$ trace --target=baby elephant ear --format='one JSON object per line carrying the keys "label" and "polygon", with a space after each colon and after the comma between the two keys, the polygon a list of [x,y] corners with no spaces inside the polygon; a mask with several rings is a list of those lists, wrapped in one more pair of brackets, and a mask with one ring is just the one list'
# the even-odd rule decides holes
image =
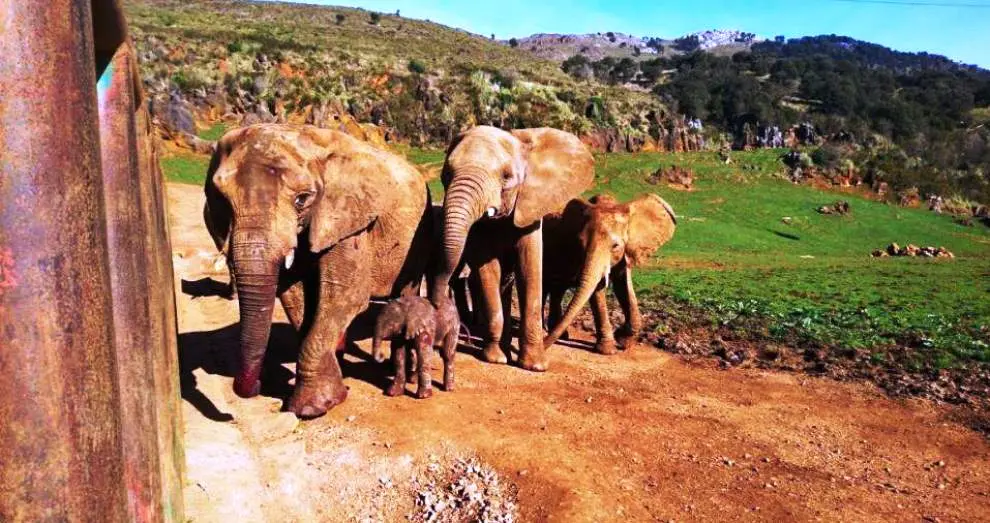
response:
{"label": "baby elephant ear", "polygon": [[544,128],[516,130],[511,133],[523,144],[520,149],[525,167],[525,173],[514,211],[513,222],[518,227],[526,227],[538,221],[548,214],[562,209],[567,202],[589,188],[594,179],[594,160],[587,148],[575,135],[555,129]]}
{"label": "baby elephant ear", "polygon": [[636,266],[646,262],[653,253],[672,238],[676,227],[676,216],[671,206],[659,196],[651,193],[639,197],[628,204],[630,209],[629,236],[626,247],[626,255],[631,265]]}

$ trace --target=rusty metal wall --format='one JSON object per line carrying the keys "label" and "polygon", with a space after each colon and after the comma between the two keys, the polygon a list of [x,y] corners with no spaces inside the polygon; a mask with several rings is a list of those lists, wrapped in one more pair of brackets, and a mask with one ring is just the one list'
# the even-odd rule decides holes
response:
{"label": "rusty metal wall", "polygon": [[173,279],[160,170],[146,103],[139,84],[136,58],[127,40],[123,14],[117,0],[59,0],[42,3],[0,0],[0,54],[0,194],[0,377],[0,427],[0,521],[74,520],[125,521],[183,521],[182,492],[183,464]]}
{"label": "rusty metal wall", "polygon": [[57,0],[42,2],[3,0],[0,10],[0,208],[0,372],[0,521],[82,520],[121,521],[127,520],[120,436],[119,398],[116,374],[110,281],[102,190],[95,67],[93,48],[91,11],[88,2]]}

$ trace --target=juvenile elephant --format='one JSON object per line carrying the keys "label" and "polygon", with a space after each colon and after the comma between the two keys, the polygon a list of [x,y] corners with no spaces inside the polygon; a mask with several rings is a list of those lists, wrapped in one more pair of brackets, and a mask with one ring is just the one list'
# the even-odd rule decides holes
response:
{"label": "juvenile elephant", "polygon": [[206,181],[208,227],[218,248],[229,255],[236,283],[241,319],[240,359],[234,382],[235,393],[246,398],[259,393],[261,368],[271,328],[274,299],[278,296],[291,322],[303,334],[294,392],[287,408],[302,418],[317,417],[346,398],[347,393],[333,348],[341,346],[346,328],[356,315],[368,307],[369,299],[392,297],[417,291],[425,268],[431,233],[429,192],[420,174],[404,160],[339,132],[308,126],[259,124],[230,131],[219,140]]}
{"label": "juvenile elephant", "polygon": [[522,320],[519,366],[534,371],[545,371],[548,365],[543,343],[542,310],[543,216],[560,208],[591,185],[594,174],[594,160],[588,149],[572,134],[549,128],[515,130],[511,132],[480,125],[460,134],[449,147],[442,173],[442,181],[446,189],[443,210],[442,252],[438,274],[431,285],[430,296],[435,305],[447,299],[448,284],[463,260],[480,281],[482,309],[487,324],[481,334],[484,341],[484,357],[488,362],[507,363],[509,292],[499,293],[503,276],[515,272]]}
{"label": "juvenile elephant", "polygon": [[[654,251],[672,238],[676,227],[676,216],[669,204],[655,194],[647,194],[627,203],[620,203],[608,195],[597,196],[588,201],[577,199],[571,201],[562,212],[544,217],[545,248],[544,253],[544,288],[550,299],[548,319],[549,334],[544,340],[545,346],[550,346],[560,337],[590,299],[597,331],[596,349],[603,354],[616,353],[616,337],[623,346],[637,335],[642,323],[632,282],[632,268],[646,260]],[[613,334],[606,305],[606,290],[610,280],[616,297],[623,311],[625,323]],[[561,304],[565,290],[577,288],[566,312],[562,315]]]}
{"label": "juvenile elephant", "polygon": [[374,359],[379,362],[385,361],[380,343],[386,339],[392,340],[392,359],[395,376],[393,383],[386,391],[387,396],[397,396],[405,393],[407,358],[411,363],[410,368],[415,370],[418,381],[416,397],[422,399],[432,396],[432,383],[429,371],[433,347],[439,348],[444,367],[444,391],[453,391],[454,379],[454,361],[460,324],[457,311],[452,302],[447,300],[437,309],[427,300],[418,296],[405,296],[385,304],[377,319],[374,332],[372,351]]}

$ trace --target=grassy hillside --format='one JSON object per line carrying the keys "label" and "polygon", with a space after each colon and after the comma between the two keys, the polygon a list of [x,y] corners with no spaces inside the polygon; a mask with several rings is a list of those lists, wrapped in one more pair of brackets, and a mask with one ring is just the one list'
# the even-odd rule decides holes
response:
{"label": "grassy hillside", "polygon": [[[191,105],[202,126],[248,114],[302,121],[312,120],[315,112],[342,115],[381,126],[395,139],[443,146],[461,127],[481,123],[520,127],[550,125],[581,133],[604,128],[647,128],[641,116],[662,106],[656,96],[602,84],[576,81],[561,71],[558,64],[485,37],[434,23],[356,9],[266,2],[185,0],[126,0],[128,20],[142,60],[142,78],[152,96],[167,98],[175,92]],[[588,104],[595,105],[594,115],[587,116]]]}
{"label": "grassy hillside", "polygon": [[[715,325],[738,330],[739,334],[839,349],[876,349],[877,357],[893,345],[911,347],[914,365],[944,367],[976,360],[990,363],[990,232],[984,227],[964,227],[924,209],[901,208],[850,194],[840,194],[792,184],[777,177],[779,150],[735,154],[736,166],[725,166],[712,153],[660,154],[615,154],[599,156],[596,191],[609,191],[625,199],[646,191],[658,191],[679,212],[680,224],[675,238],[664,248],[655,264],[636,275],[638,287],[646,290],[651,307],[668,311],[686,306],[696,320],[700,316]],[[870,258],[869,253],[890,243],[945,246],[957,255],[956,260],[907,258]],[[699,175],[691,193],[650,185],[646,177],[662,164],[690,167]],[[816,208],[841,198],[850,202],[853,210],[849,216],[818,215]]]}

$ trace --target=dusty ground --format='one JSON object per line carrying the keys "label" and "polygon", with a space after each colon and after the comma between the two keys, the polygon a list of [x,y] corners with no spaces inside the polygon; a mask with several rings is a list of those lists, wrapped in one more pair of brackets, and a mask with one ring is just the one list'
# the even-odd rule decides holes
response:
{"label": "dusty ground", "polygon": [[420,491],[446,488],[442,476],[465,456],[491,466],[505,490],[517,493],[518,521],[605,521],[818,520],[831,521],[990,521],[990,442],[953,421],[943,408],[922,400],[893,401],[872,387],[750,369],[718,370],[712,365],[690,364],[646,346],[606,358],[574,347],[554,347],[551,372],[539,374],[479,362],[468,349],[458,355],[457,391],[422,400],[383,397],[386,371],[357,350],[343,366],[350,398],[323,418],[301,423],[279,409],[291,388],[294,333],[279,315],[271,344],[268,367],[262,396],[244,401],[231,392],[230,360],[237,341],[237,303],[215,295],[226,276],[213,270],[211,241],[201,223],[202,190],[194,186],[168,186],[178,296],[187,464],[186,513],[192,521],[398,521],[423,510],[415,504]]}

